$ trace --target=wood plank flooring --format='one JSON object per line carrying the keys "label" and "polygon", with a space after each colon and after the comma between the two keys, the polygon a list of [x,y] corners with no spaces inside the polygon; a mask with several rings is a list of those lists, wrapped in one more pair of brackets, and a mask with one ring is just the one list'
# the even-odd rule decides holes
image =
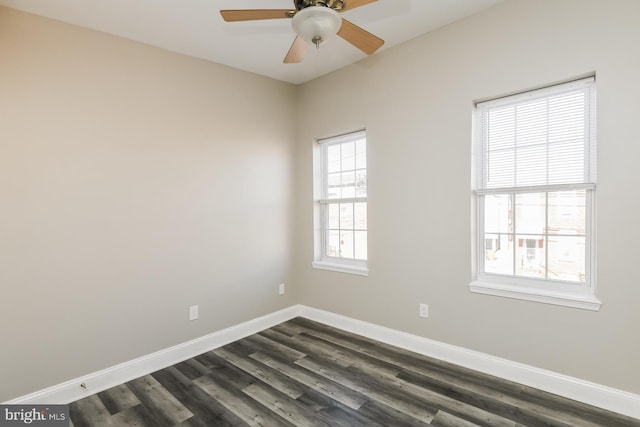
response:
{"label": "wood plank flooring", "polygon": [[302,318],[297,318],[254,335],[162,370],[72,403],[69,409],[73,427],[150,426],[268,426],[437,426],[441,427],[492,426],[518,427],[527,426],[571,426],[640,427],[640,421],[420,355]]}

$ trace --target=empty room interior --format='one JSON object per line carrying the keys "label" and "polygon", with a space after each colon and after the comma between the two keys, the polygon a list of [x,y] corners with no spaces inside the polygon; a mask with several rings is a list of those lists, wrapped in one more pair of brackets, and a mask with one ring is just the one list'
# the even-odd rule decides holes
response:
{"label": "empty room interior", "polygon": [[[105,425],[577,425],[640,426],[640,288],[636,281],[640,235],[640,125],[640,50],[640,0],[412,0],[344,1],[238,0],[182,2],[0,0],[0,279],[1,287],[0,402],[10,405],[70,404],[72,426],[91,425],[93,415]],[[317,9],[339,24],[326,39],[310,39],[294,26]],[[244,19],[244,9],[292,9],[284,19]],[[537,390],[561,398],[543,423],[544,403]],[[509,398],[490,399],[493,380]],[[197,389],[199,402],[179,393]]]}

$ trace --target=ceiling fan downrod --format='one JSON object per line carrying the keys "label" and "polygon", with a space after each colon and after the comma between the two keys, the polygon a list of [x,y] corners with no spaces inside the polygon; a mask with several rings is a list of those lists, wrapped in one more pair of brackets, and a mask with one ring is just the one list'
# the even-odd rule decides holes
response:
{"label": "ceiling fan downrod", "polygon": [[315,6],[321,6],[330,8],[334,10],[339,11],[343,10],[345,6],[346,0],[295,0],[294,3],[297,11],[299,11],[308,7]]}

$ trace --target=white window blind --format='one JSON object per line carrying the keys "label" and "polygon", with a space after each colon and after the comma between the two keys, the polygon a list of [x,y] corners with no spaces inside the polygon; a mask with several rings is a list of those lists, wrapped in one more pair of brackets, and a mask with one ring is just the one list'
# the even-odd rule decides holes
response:
{"label": "white window blind", "polygon": [[592,104],[594,95],[592,77],[548,88],[477,104],[481,158],[479,169],[478,192],[485,193],[517,188],[521,191],[529,187],[579,184],[575,187],[592,187],[595,182],[595,136]]}

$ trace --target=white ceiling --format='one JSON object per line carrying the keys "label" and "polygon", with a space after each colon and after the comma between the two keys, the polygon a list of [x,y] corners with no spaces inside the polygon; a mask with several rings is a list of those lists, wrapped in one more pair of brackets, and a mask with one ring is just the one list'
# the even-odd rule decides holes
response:
{"label": "white ceiling", "polygon": [[[365,55],[339,37],[326,41],[319,50],[310,47],[301,64],[286,64],[282,62],[294,38],[290,19],[225,23],[218,12],[221,9],[282,9],[293,8],[293,0],[0,0],[1,5],[112,34],[187,55],[208,60],[291,83],[299,84],[361,60]],[[384,39],[386,43],[379,52],[492,6],[505,0],[381,0],[343,13],[343,17]]]}

